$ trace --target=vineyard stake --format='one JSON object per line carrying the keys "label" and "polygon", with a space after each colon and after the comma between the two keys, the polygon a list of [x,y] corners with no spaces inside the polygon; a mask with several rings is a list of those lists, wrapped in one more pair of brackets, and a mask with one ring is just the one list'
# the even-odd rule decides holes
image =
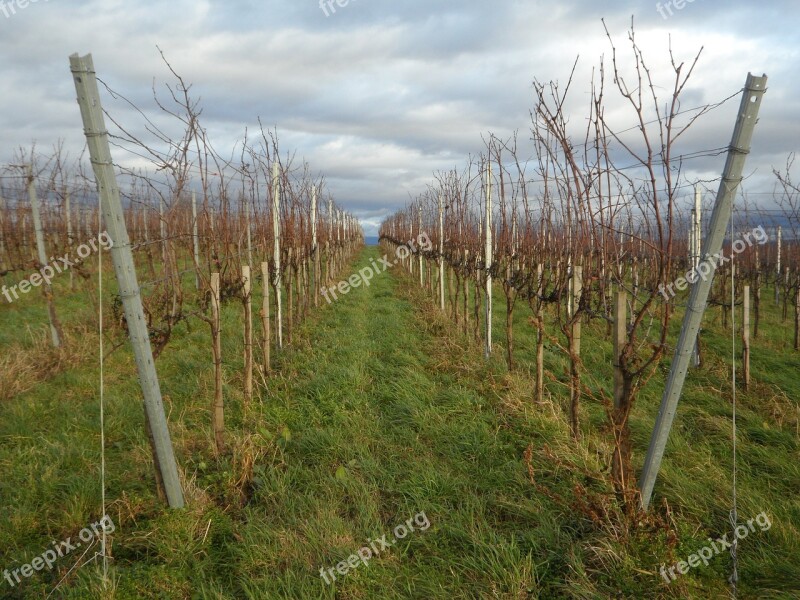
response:
{"label": "vineyard stake", "polygon": [[244,401],[245,409],[247,409],[252,401],[253,391],[253,337],[251,269],[249,265],[242,265],[242,272],[243,295],[244,311],[244,365],[245,369],[244,394]]}
{"label": "vineyard stake", "polygon": [[96,77],[91,54],[81,57],[76,53],[69,58],[91,160],[96,178],[105,225],[113,243],[111,254],[132,345],[140,378],[147,418],[151,429],[156,463],[163,478],[164,491],[171,508],[182,508],[185,503],[163,404],[157,373],[155,367],[130,244],[126,227],[110,150],[107,131],[97,86]]}
{"label": "vineyard stake", "polygon": [[273,222],[275,274],[274,283],[276,295],[276,313],[277,347],[280,350],[283,346],[282,309],[281,292],[282,284],[281,280],[280,237],[280,223],[281,193],[279,165],[277,161],[273,163],[273,199]]}
{"label": "vineyard stake", "polygon": [[[27,165],[26,168],[28,195],[31,206],[34,226],[36,244],[38,255],[39,269],[48,264],[42,225],[34,179],[31,165]],[[61,337],[62,339],[61,326],[55,308],[52,287],[48,280],[42,281],[42,287],[48,307],[48,311],[51,333],[52,343],[55,348],[61,347]]]}
{"label": "vineyard stake", "polygon": [[193,234],[193,252],[195,272],[196,288],[199,292],[201,286],[200,275],[199,271],[200,257],[197,212],[197,207],[196,192],[192,191],[192,212]]}
{"label": "vineyard stake", "polygon": [[750,298],[750,286],[745,285],[743,289],[743,312],[742,331],[743,353],[744,387],[747,392],[750,385]]}
{"label": "vineyard stake", "polygon": [[711,257],[720,253],[729,221],[736,192],[742,180],[742,171],[749,152],[759,110],[766,89],[767,75],[759,77],[748,74],[731,143],[711,219],[709,234],[705,241],[703,255],[709,262],[711,276],[698,279],[692,287],[680,335],[665,388],[640,481],[641,505],[644,510],[648,508],[672,424],[685,380],[688,367],[710,291],[716,266]]}
{"label": "vineyard stake", "polygon": [[437,197],[438,205],[439,227],[439,259],[438,263],[439,275],[439,291],[440,309],[444,312],[445,310],[444,277],[444,258],[443,254],[444,248],[443,217],[443,212],[442,197],[440,193]]}
{"label": "vineyard stake", "polygon": [[312,203],[311,208],[312,247],[312,253],[314,261],[313,288],[312,286],[313,306],[318,308],[320,288],[319,282],[320,274],[320,260],[318,248],[317,233],[317,186],[312,186],[311,193],[311,199]]}
{"label": "vineyard stake", "polygon": [[219,453],[224,452],[224,403],[222,381],[222,353],[221,332],[220,273],[212,273],[210,282],[211,296],[212,320],[211,326],[212,332],[212,349],[214,361],[215,387],[214,401],[212,408],[212,428],[214,435],[216,448]]}
{"label": "vineyard stake", "polygon": [[488,360],[491,354],[492,350],[492,278],[491,270],[492,266],[492,185],[492,175],[491,162],[487,159],[486,182],[485,232],[486,303],[485,308],[486,321],[485,326],[486,335],[485,346],[485,356]]}

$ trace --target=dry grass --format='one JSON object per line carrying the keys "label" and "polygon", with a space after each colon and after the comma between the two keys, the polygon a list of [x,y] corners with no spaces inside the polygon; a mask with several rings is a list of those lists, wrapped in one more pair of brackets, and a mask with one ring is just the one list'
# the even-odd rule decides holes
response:
{"label": "dry grass", "polygon": [[4,350],[0,358],[0,401],[7,401],[32,389],[40,383],[69,368],[85,363],[97,354],[97,334],[83,326],[64,331],[64,339],[61,348],[53,348],[48,330],[35,331],[28,327],[28,342],[16,344]]}

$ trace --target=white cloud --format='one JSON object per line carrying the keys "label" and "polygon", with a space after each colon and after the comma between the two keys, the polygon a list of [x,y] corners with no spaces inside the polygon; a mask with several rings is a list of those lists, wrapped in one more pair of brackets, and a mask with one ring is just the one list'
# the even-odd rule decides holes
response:
{"label": "white cloud", "polygon": [[[0,16],[0,47],[4,88],[0,100],[0,137],[4,157],[35,140],[47,148],[63,137],[74,156],[83,145],[67,58],[73,51],[92,52],[101,78],[143,107],[152,110],[151,83],[170,79],[155,48],[157,43],[203,101],[205,123],[223,154],[260,115],[266,126],[277,126],[284,148],[296,148],[316,172],[323,172],[336,198],[371,225],[424,190],[434,170],[462,165],[468,154],[481,151],[481,135],[490,130],[504,136],[519,128],[521,142],[528,136],[532,78],[566,80],[576,56],[581,55],[569,106],[577,125],[585,118],[591,68],[610,53],[600,20],[604,16],[622,56],[628,57],[625,37],[632,11],[637,15],[637,37],[662,85],[664,102],[669,96],[668,32],[677,57],[688,62],[701,45],[706,48],[686,95],[686,103],[713,103],[740,88],[748,70],[771,75],[750,165],[762,175],[796,146],[800,125],[796,77],[799,53],[794,25],[800,12],[795,1],[776,2],[768,9],[741,0],[720,5],[710,0],[696,0],[665,22],[650,0],[551,3],[463,0],[422,1],[357,0],[326,18],[315,1],[288,0],[189,1],[54,0],[32,4],[8,20]],[[736,100],[708,115],[684,141],[689,150],[727,145],[737,104]],[[111,110],[131,127],[141,127],[142,117],[109,100]],[[631,111],[612,101],[608,112],[622,124],[632,120]],[[720,160],[698,162],[698,172],[714,172]],[[767,183],[767,176],[749,182]]]}

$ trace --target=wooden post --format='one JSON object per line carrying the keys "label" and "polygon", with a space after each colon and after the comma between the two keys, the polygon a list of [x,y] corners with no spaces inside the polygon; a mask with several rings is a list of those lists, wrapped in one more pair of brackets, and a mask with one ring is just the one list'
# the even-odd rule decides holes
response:
{"label": "wooden post", "polygon": [[196,192],[192,191],[192,220],[193,242],[193,254],[195,273],[196,288],[199,292],[201,284],[199,269],[200,261],[200,253],[198,228],[197,209]]}
{"label": "wooden post", "polygon": [[[27,215],[23,213],[22,218],[21,227],[20,227],[22,235],[22,249],[28,249],[31,253],[32,258],[36,258],[32,251],[28,248],[27,225]],[[19,254],[22,259],[22,251],[20,250]],[[19,219],[17,219],[17,225],[19,225]]]}
{"label": "wooden post", "polygon": [[[421,249],[418,249],[419,275],[420,287],[424,289],[424,276],[423,257]],[[418,226],[419,230],[418,233],[420,236],[423,232],[422,229],[423,225],[422,208],[421,200],[418,205]]]}
{"label": "wooden post", "polygon": [[[67,247],[71,250],[73,246],[73,236],[71,214],[70,192],[66,189],[64,190],[65,206],[65,215],[67,234]],[[70,290],[74,290],[74,274],[71,268],[69,272],[70,284]],[[0,238],[2,235],[0,232]],[[0,264],[1,266],[1,259]]]}
{"label": "wooden post", "polygon": [[[462,278],[463,310],[463,330],[465,335],[468,335],[469,319],[469,279],[465,272]],[[469,254],[469,249],[464,249],[464,260],[463,264],[465,265],[469,264],[470,259]]]}
{"label": "wooden post", "polygon": [[[691,234],[692,238],[691,259],[691,264],[694,273],[697,273],[701,257],[702,247],[702,194],[698,185],[695,185],[695,205],[692,214],[692,230]],[[690,363],[695,368],[701,367],[700,341],[698,332]],[[631,325],[635,317],[635,310],[631,315]]]}
{"label": "wooden post", "polygon": [[326,281],[328,286],[332,285],[333,281],[332,270],[333,272],[332,258],[332,254],[334,246],[333,243],[333,227],[334,221],[333,202],[329,195],[328,204],[328,237],[326,241]]}
{"label": "wooden post", "polygon": [[632,310],[630,316],[630,322],[632,326],[635,320],[636,308],[636,304],[638,296],[639,286],[639,270],[638,257],[634,257],[632,261]]}
{"label": "wooden post", "polygon": [[493,265],[492,240],[492,175],[491,162],[487,159],[486,184],[485,229],[485,265],[486,273],[485,280],[486,284],[485,329],[486,334],[485,347],[485,357],[489,358],[492,351],[492,278],[491,269]]}
{"label": "wooden post", "polygon": [[160,231],[162,255],[162,260],[165,270],[167,269],[168,261],[168,240],[167,242],[168,233],[165,212],[165,205],[163,197],[159,196],[159,211]]}
{"label": "wooden post", "polygon": [[795,298],[795,319],[794,342],[794,350],[800,350],[800,285],[798,285]]}
{"label": "wooden post", "polygon": [[614,393],[614,408],[619,410],[622,406],[624,381],[623,378],[621,359],[621,353],[627,338],[627,322],[626,318],[627,306],[627,295],[624,291],[620,290],[615,293],[614,316],[613,341]]}
{"label": "wooden post", "polygon": [[[143,227],[144,241],[146,244],[150,241],[149,232],[150,219],[149,218],[149,201],[142,202],[141,212],[141,216]],[[78,224],[80,229],[80,213],[79,215]]]}
{"label": "wooden post", "polygon": [[220,273],[211,273],[212,342],[212,353],[214,362],[215,384],[215,390],[212,408],[212,426],[217,452],[224,452],[224,406],[222,372],[221,316],[220,295]]}
{"label": "wooden post", "polygon": [[313,304],[315,308],[319,306],[320,284],[320,260],[317,237],[317,186],[312,186],[311,207],[312,246],[311,250],[313,257],[314,264],[312,293],[313,299]]}
{"label": "wooden post", "polygon": [[[4,254],[6,253],[4,227],[5,228],[4,224],[6,209],[6,200],[0,195],[0,272],[4,272]],[[9,262],[9,269],[11,265]]]}
{"label": "wooden post", "polygon": [[443,207],[441,194],[438,194],[437,198],[439,222],[439,257],[438,261],[439,269],[439,294],[440,308],[444,313],[445,309],[445,295],[444,291],[445,287],[444,259],[443,255],[444,247],[443,214]]}
{"label": "wooden post", "polygon": [[336,243],[334,253],[334,273],[339,273],[343,266],[342,261],[342,247],[341,226],[342,210],[335,210],[336,218]]}
{"label": "wooden post", "polygon": [[273,164],[273,223],[274,245],[274,257],[275,273],[274,284],[276,296],[276,315],[277,347],[280,351],[283,347],[282,312],[281,290],[282,288],[281,276],[280,221],[281,197],[280,174],[280,167],[276,160]]}
{"label": "wooden post", "polygon": [[580,386],[579,359],[581,348],[581,318],[579,314],[579,306],[582,293],[582,266],[574,265],[572,269],[572,292],[571,296],[572,302],[572,311],[570,312],[571,326],[570,357],[570,393],[571,399],[570,408],[571,428],[574,439],[579,439],[580,435],[578,411],[581,393]]}
{"label": "wooden post", "polygon": [[481,342],[481,323],[480,319],[481,311],[481,286],[480,281],[481,277],[480,268],[480,257],[481,253],[480,250],[476,253],[475,260],[475,275],[473,301],[474,319],[475,323],[474,328],[474,337],[477,342]]}
{"label": "wooden post", "polygon": [[572,281],[572,297],[573,301],[572,308],[572,312],[569,317],[574,319],[572,326],[572,330],[573,350],[576,356],[580,356],[581,344],[581,318],[574,318],[579,309],[579,304],[582,294],[582,287],[583,283],[582,272],[582,266],[573,266]]}
{"label": "wooden post", "polygon": [[253,265],[252,250],[252,245],[251,208],[250,198],[243,189],[243,199],[245,206],[245,219],[246,223],[247,245],[248,265]]}
{"label": "wooden post", "polygon": [[90,53],[82,58],[75,54],[69,58],[87,141],[107,230],[112,243],[111,253],[130,338],[140,378],[148,424],[152,435],[151,439],[156,467],[163,479],[164,491],[171,508],[183,508],[184,498],[166,418],[159,384],[154,362],[129,239],[125,223],[108,140],[108,136],[97,86],[95,71]]}
{"label": "wooden post", "polygon": [[702,249],[702,195],[699,186],[695,185],[695,205],[692,212],[691,249],[691,265],[695,270],[699,265]]}
{"label": "wooden post", "polygon": [[252,347],[253,337],[252,320],[251,269],[249,265],[242,265],[243,300],[245,316],[244,321],[244,396],[245,410],[249,406],[252,400],[253,390],[253,354]]}
{"label": "wooden post", "polygon": [[269,295],[270,283],[269,262],[262,262],[261,267],[263,286],[263,297],[261,315],[262,319],[263,339],[263,350],[264,372],[269,373],[271,369],[271,365],[270,348],[271,344],[270,317],[270,299]]}
{"label": "wooden post", "polygon": [[787,306],[789,297],[790,285],[790,269],[787,265],[784,269],[783,285],[782,316],[782,322],[785,322],[787,315]]}
{"label": "wooden post", "polygon": [[287,287],[287,341],[290,346],[292,342],[293,322],[294,287],[293,266],[294,261],[293,252],[293,248],[289,247],[287,251],[287,261],[286,265],[287,271],[287,277],[286,281]]}
{"label": "wooden post", "polygon": [[627,339],[627,294],[621,288],[614,294],[613,347],[613,409],[611,413],[611,421],[614,445],[611,466],[612,483],[619,498],[627,498],[633,477],[633,471],[630,463],[631,447],[631,434],[628,422],[631,406],[630,376],[626,377],[624,370],[624,359],[623,354]]}
{"label": "wooden post", "polygon": [[780,295],[779,290],[779,284],[781,272],[781,261],[782,231],[781,226],[777,226],[776,258],[776,271],[774,295],[775,305],[779,305],[779,299]]}
{"label": "wooden post", "polygon": [[301,246],[302,259],[301,264],[302,298],[302,304],[301,321],[307,318],[309,306],[309,296],[311,293],[311,288],[312,284],[311,280],[313,272],[313,262],[311,256],[307,254],[307,249],[305,246]]}
{"label": "wooden post", "polygon": [[744,388],[746,392],[749,388],[750,382],[750,286],[745,285],[743,289],[743,312],[742,331],[743,353]]}
{"label": "wooden post", "polygon": [[[31,165],[26,165],[28,194],[31,206],[34,226],[36,246],[38,254],[39,269],[43,270],[48,263],[47,256],[39,207]],[[47,304],[52,343],[55,348],[60,347],[63,336],[59,319],[56,312],[54,299],[51,285],[48,279],[43,278],[40,272],[39,277]]]}
{"label": "wooden post", "polygon": [[762,274],[759,257],[759,245],[755,245],[755,264],[756,271],[754,280],[755,288],[753,291],[753,310],[754,314],[753,333],[753,338],[758,339],[759,335],[760,315],[760,311],[762,280]]}
{"label": "wooden post", "polygon": [[447,293],[448,301],[452,306],[452,316],[455,320],[455,323],[458,324],[458,316],[457,293],[454,297],[454,279],[455,275],[453,267],[446,269],[447,273]]}
{"label": "wooden post", "polygon": [[536,300],[537,312],[536,310],[537,326],[536,355],[536,380],[535,401],[539,403],[543,402],[544,376],[544,312],[543,307],[544,303],[541,297],[544,293],[543,284],[543,265],[539,263],[536,270],[537,274],[537,295],[540,297]]}
{"label": "wooden post", "polygon": [[216,222],[215,217],[214,208],[212,205],[208,211],[210,230],[211,230],[212,238],[216,233],[217,229],[216,228]]}

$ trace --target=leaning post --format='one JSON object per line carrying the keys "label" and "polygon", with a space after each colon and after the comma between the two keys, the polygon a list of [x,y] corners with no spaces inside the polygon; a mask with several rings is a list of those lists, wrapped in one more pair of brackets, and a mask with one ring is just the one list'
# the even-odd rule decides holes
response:
{"label": "leaning post", "polygon": [[126,227],[108,140],[108,136],[96,81],[96,77],[91,54],[81,57],[77,53],[70,56],[70,64],[76,90],[92,165],[95,174],[104,222],[113,245],[110,251],[139,375],[147,418],[151,429],[156,462],[163,479],[164,489],[170,508],[182,508],[184,504],[183,493],[163,405],[160,387],[155,366],[129,239]]}

